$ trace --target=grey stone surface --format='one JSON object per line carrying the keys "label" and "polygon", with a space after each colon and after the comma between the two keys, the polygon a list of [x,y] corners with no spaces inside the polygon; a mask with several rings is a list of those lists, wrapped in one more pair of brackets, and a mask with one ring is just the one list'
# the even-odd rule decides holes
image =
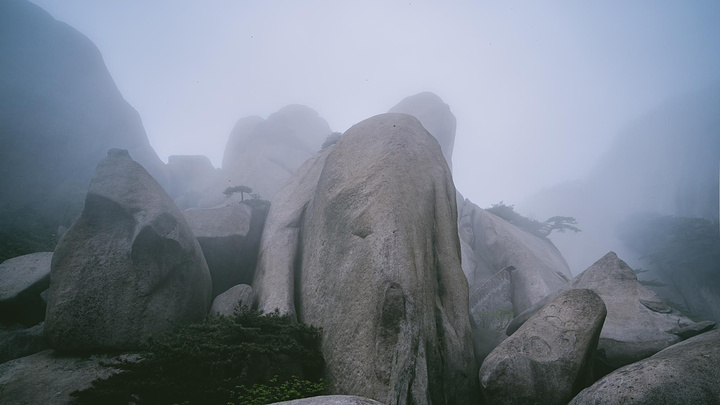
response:
{"label": "grey stone surface", "polygon": [[30,328],[0,328],[0,363],[26,356],[39,352],[48,348],[43,335],[43,330],[44,324],[41,323]]}
{"label": "grey stone surface", "polygon": [[213,208],[184,210],[183,214],[200,244],[212,278],[213,288],[212,296],[215,297],[233,286],[240,284],[250,284],[253,279],[257,254],[256,249],[259,241],[261,229],[251,234],[251,226],[253,218],[253,210],[249,205],[237,203]]}
{"label": "grey stone surface", "polygon": [[238,306],[246,306],[251,307],[253,300],[253,293],[252,288],[248,285],[243,284],[234,286],[216,297],[211,306],[209,314],[214,315],[228,316],[232,315]]}
{"label": "grey stone surface", "polygon": [[[458,194],[460,201],[458,205],[458,226],[460,238],[462,242],[463,270],[469,280],[471,313],[476,322],[480,323],[482,314],[511,310],[516,315],[537,303],[567,283],[571,276],[566,262],[555,246],[548,240],[534,235],[484,210]],[[512,271],[506,272],[501,270],[510,266],[514,267]]]}
{"label": "grey stone surface", "polygon": [[[467,303],[467,283],[460,267],[460,247],[457,235],[455,191],[450,172],[437,142],[413,116],[399,114],[384,114],[363,121],[349,129],[329,152],[315,191],[299,223],[297,232],[288,236],[299,239],[290,253],[291,261],[286,248],[281,249],[285,266],[275,268],[286,272],[279,277],[286,290],[282,300],[271,303],[263,298],[267,287],[258,292],[259,301],[269,305],[260,309],[272,310],[280,304],[294,310],[300,320],[323,328],[322,348],[327,365],[326,376],[330,393],[359,395],[391,404],[473,403],[477,386]],[[272,256],[274,252],[264,249],[260,255]],[[303,211],[300,197],[295,212]]]}
{"label": "grey stone surface", "polygon": [[251,187],[254,193],[260,194],[263,199],[274,201],[276,195],[294,172],[307,160],[316,154],[325,140],[332,132],[327,122],[312,109],[301,105],[287,105],[264,120],[256,115],[239,120],[229,137],[224,154],[222,166],[225,187],[243,185]]}
{"label": "grey stone surface", "polygon": [[491,404],[564,404],[585,387],[592,383],[592,360],[606,313],[606,309],[601,298],[592,290],[576,289],[564,292],[530,318],[517,332],[502,342],[483,362],[479,375],[484,395]]}
{"label": "grey stone surface", "polygon": [[61,224],[68,226],[82,209],[84,196],[95,167],[110,148],[128,149],[135,159],[160,181],[164,179],[164,166],[149,143],[139,115],[125,100],[110,76],[100,52],[88,38],[68,25],[56,20],[38,6],[23,0],[5,0],[0,3],[0,119],[0,202],[6,215],[0,215],[0,224],[5,230],[13,224],[23,231],[36,230],[38,223],[52,232]]}
{"label": "grey stone surface", "polygon": [[183,216],[159,184],[123,150],[114,149],[98,166],[88,191],[84,210],[58,244],[53,257],[45,329],[45,335],[51,348],[65,351],[116,350],[133,348],[150,335],[163,330],[177,322],[188,322],[203,320],[210,306],[211,284],[210,275],[199,245]]}
{"label": "grey stone surface", "polygon": [[431,92],[423,92],[421,93],[407,97],[391,108],[388,112],[393,113],[402,113],[412,115],[417,118],[428,132],[435,137],[441,147],[444,156],[450,169],[452,170],[452,158],[456,129],[456,118],[451,111],[449,106],[438,96]]}
{"label": "grey stone surface", "polygon": [[75,391],[88,388],[93,380],[100,378],[106,378],[117,371],[113,368],[101,366],[100,361],[111,362],[112,358],[108,356],[69,356],[60,354],[53,350],[45,350],[38,353],[4,363],[0,367],[0,403],[18,405],[64,405],[73,403],[70,394]]}
{"label": "grey stone surface", "polygon": [[274,403],[274,405],[382,405],[381,403],[371,399],[357,396],[339,395],[328,395],[326,396],[318,396],[295,400],[279,402]]}
{"label": "grey stone surface", "polygon": [[604,377],[577,395],[569,404],[575,405],[623,404],[632,405],[683,404],[691,405],[720,404],[720,331],[716,330],[692,338],[669,347],[648,358],[621,368]]}
{"label": "grey stone surface", "polygon": [[50,268],[53,252],[38,252],[9,259],[0,264],[0,321],[7,322],[21,322],[29,327],[42,321],[45,315],[45,304],[39,295],[48,288],[50,281]]}

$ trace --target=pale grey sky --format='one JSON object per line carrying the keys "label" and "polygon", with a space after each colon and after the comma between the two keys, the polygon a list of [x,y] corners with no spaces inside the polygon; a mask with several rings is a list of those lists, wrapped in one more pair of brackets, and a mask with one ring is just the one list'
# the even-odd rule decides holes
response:
{"label": "pale grey sky", "polygon": [[673,97],[720,81],[720,1],[472,1],[386,0],[338,1],[223,0],[193,1],[161,0],[32,0],[58,19],[80,30],[98,46],[121,92],[142,117],[150,142],[164,161],[171,154],[205,154],[219,167],[228,133],[239,118],[254,114],[265,116],[290,103],[303,103],[317,110],[337,132],[373,115],[386,111],[404,97],[429,89],[448,102],[458,121],[453,164],[456,187],[483,208],[501,200],[512,204],[541,188],[582,176],[625,124]]}

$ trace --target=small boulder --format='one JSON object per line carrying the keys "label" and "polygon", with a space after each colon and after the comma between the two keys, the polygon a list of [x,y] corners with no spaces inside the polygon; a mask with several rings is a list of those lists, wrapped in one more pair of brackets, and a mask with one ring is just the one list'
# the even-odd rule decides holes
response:
{"label": "small boulder", "polygon": [[210,311],[210,315],[221,316],[229,316],[233,314],[236,308],[244,306],[252,306],[253,296],[252,288],[248,285],[243,284],[234,286],[216,297],[213,302]]}
{"label": "small boulder", "polygon": [[27,326],[31,326],[43,321],[45,314],[45,305],[40,296],[43,290],[47,289],[50,283],[50,268],[53,252],[40,252],[9,259],[0,264],[0,322],[20,322]]}
{"label": "small boulder", "polygon": [[607,375],[577,395],[569,404],[573,405],[611,404],[642,405],[675,404],[693,405],[720,404],[720,331],[716,330],[692,338],[669,347],[648,358],[621,368]]}
{"label": "small boulder", "polygon": [[44,324],[41,323],[30,328],[0,328],[0,363],[30,355],[44,350],[48,348],[43,335],[43,330]]}
{"label": "small boulder", "polygon": [[210,275],[200,247],[185,219],[161,186],[138,164],[131,159],[127,151],[113,149],[98,166],[88,191],[83,211],[58,244],[53,257],[45,327],[45,335],[51,348],[66,351],[117,350],[136,348],[146,338],[179,322],[192,322],[204,319],[210,306],[211,284]]}
{"label": "small boulder", "polygon": [[540,310],[514,334],[502,342],[483,362],[479,375],[483,391],[490,404],[565,404],[577,393],[592,382],[592,359],[606,314],[606,308],[601,298],[591,290],[577,289],[565,292]]}
{"label": "small boulder", "polygon": [[272,405],[382,405],[381,403],[371,399],[362,397],[345,395],[330,395],[326,396],[319,396],[287,401],[273,403]]}

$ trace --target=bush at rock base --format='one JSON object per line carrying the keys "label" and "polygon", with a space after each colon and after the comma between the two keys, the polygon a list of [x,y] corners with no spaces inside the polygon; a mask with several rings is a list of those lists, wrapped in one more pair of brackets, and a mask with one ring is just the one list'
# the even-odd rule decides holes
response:
{"label": "bush at rock base", "polygon": [[[126,404],[131,402],[138,404],[251,404],[301,398],[320,394],[324,387],[321,379],[325,363],[319,348],[320,330],[291,320],[289,316],[280,316],[277,311],[266,315],[243,307],[229,317],[211,317],[201,323],[179,326],[173,330],[151,338],[143,348],[138,361],[126,361],[110,365],[124,371],[104,380],[96,380],[91,388],[73,393],[81,404]],[[292,392],[292,397],[288,397],[283,387]]]}

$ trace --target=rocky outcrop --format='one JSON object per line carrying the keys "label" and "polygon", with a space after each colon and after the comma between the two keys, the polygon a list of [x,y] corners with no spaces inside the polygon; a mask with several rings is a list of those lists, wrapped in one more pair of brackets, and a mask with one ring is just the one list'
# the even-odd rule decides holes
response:
{"label": "rocky outcrop", "polygon": [[539,311],[514,334],[501,343],[485,360],[479,372],[483,393],[491,404],[565,404],[577,393],[592,382],[592,360],[606,313],[602,299],[591,290],[576,289],[564,292]]}
{"label": "rocky outcrop", "polygon": [[371,399],[362,397],[342,395],[330,395],[326,396],[318,396],[295,400],[274,403],[274,405],[382,405],[381,403]]}
{"label": "rocky outcrop", "polygon": [[45,335],[51,348],[66,351],[114,350],[133,348],[149,336],[179,322],[203,320],[210,306],[211,280],[201,249],[184,217],[158,183],[138,164],[131,159],[127,151],[114,149],[98,166],[89,188],[83,212],[59,242],[53,257],[45,329]]}
{"label": "rocky outcrop", "polygon": [[199,207],[206,207],[211,203],[207,202],[213,195],[217,195],[223,191],[222,176],[220,170],[214,168],[209,159],[202,155],[173,155],[168,158],[166,169],[168,178],[166,188],[168,193],[180,209]]}
{"label": "rocky outcrop", "polygon": [[42,351],[48,348],[43,335],[43,330],[44,324],[41,323],[30,328],[4,328],[0,327],[0,363],[26,356]]}
{"label": "rocky outcrop", "polygon": [[537,303],[567,283],[571,276],[568,266],[560,253],[549,240],[534,235],[480,208],[468,200],[462,201],[462,196],[458,195],[461,201],[458,205],[458,226],[462,249],[463,261],[463,270],[470,284],[470,310],[475,322],[482,325],[484,317],[490,316],[499,311],[518,314]]}
{"label": "rocky outcrop", "polygon": [[[679,314],[664,304],[656,294],[639,283],[636,275],[626,263],[618,258],[614,252],[611,251],[562,289],[583,288],[591,289],[600,295],[607,307],[607,315],[598,346],[598,371],[604,374],[619,367],[638,361],[680,341],[682,332],[692,328],[695,322]],[[529,317],[535,308],[531,308],[525,313],[520,315],[520,319]],[[512,333],[512,329],[520,322],[513,321],[508,333]]]}
{"label": "rocky outcrop", "polygon": [[33,355],[6,362],[0,366],[0,403],[22,405],[46,404],[51,405],[64,405],[73,403],[73,399],[70,395],[73,391],[87,389],[95,379],[106,378],[119,370],[101,365],[101,361],[107,363],[114,361],[111,356],[93,356],[73,357],[60,354],[53,350],[45,350]]}
{"label": "rocky outcrop", "polygon": [[646,359],[619,369],[601,379],[575,397],[569,404],[576,405],[624,404],[633,405],[684,404],[690,405],[720,404],[720,331],[716,330],[693,338],[669,347]]}
{"label": "rocky outcrop", "polygon": [[211,275],[213,286],[212,296],[214,297],[234,286],[240,284],[250,284],[253,279],[257,255],[257,250],[262,232],[262,224],[253,218],[253,209],[248,205],[239,203],[208,209],[190,209],[182,212],[201,246]]}
{"label": "rocky outcrop", "polygon": [[389,110],[390,113],[402,113],[415,116],[429,133],[434,136],[440,145],[444,156],[449,167],[452,171],[452,156],[453,152],[456,128],[456,118],[446,103],[438,96],[431,92],[423,92],[421,93],[407,97]]}
{"label": "rocky outcrop", "polygon": [[252,188],[254,193],[260,194],[264,199],[272,201],[288,179],[303,163],[317,153],[325,140],[332,132],[326,121],[310,108],[302,105],[288,105],[265,119],[255,116],[247,117],[239,120],[229,137],[225,150],[222,166],[225,186],[233,186],[244,185]]}
{"label": "rocky outcrop", "polygon": [[0,264],[0,315],[0,322],[20,322],[27,326],[32,326],[42,321],[45,317],[45,304],[40,295],[50,284],[50,268],[53,252],[40,252],[26,255],[7,260]]}
{"label": "rocky outcrop", "polygon": [[209,312],[210,315],[219,316],[229,316],[233,314],[237,308],[244,306],[250,307],[252,306],[253,296],[252,288],[248,285],[243,284],[241,285],[237,285],[231,288],[219,295],[214,299]]}
{"label": "rocky outcrop", "polygon": [[163,181],[163,165],[149,143],[139,115],[122,97],[104,64],[101,53],[89,39],[69,26],[56,20],[39,7],[24,0],[8,0],[0,2],[0,88],[0,205],[6,214],[0,216],[0,228],[12,227],[24,231],[48,228],[50,237],[59,224],[69,225],[82,209],[83,199],[95,167],[110,147],[127,149],[158,180]]}
{"label": "rocky outcrop", "polygon": [[[477,388],[467,301],[467,283],[461,271],[457,233],[455,191],[450,173],[439,146],[414,117],[401,114],[384,114],[366,120],[349,129],[328,152],[318,182],[314,174],[323,157],[318,157],[288,183],[291,190],[304,183],[317,188],[307,201],[306,194],[291,197],[295,202],[277,201],[284,208],[275,219],[271,210],[266,229],[275,228],[279,239],[260,248],[262,268],[258,269],[259,282],[254,286],[261,309],[296,313],[299,320],[323,328],[322,348],[326,363],[326,377],[330,393],[360,395],[390,404],[474,403]],[[273,252],[274,243],[283,247]]]}

